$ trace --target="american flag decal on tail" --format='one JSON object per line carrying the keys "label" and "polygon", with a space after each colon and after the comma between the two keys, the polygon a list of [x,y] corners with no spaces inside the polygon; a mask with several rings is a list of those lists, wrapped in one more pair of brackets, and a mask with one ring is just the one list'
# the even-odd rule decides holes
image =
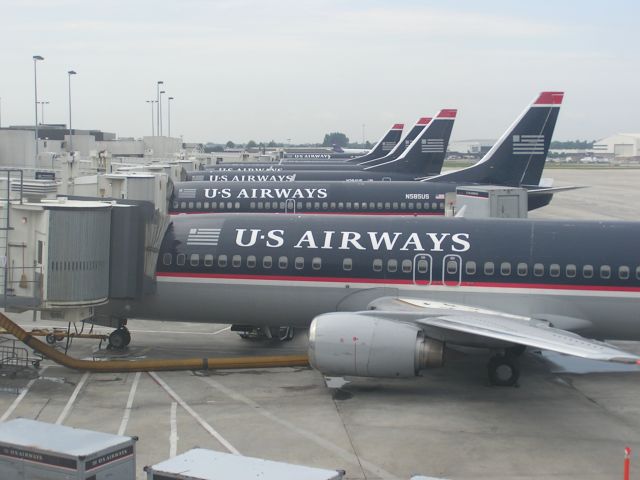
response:
{"label": "american flag decal on tail", "polygon": [[205,228],[192,228],[189,232],[187,240],[187,245],[200,246],[217,246],[221,230],[222,229],[216,228],[211,229]]}
{"label": "american flag decal on tail", "polygon": [[513,154],[517,155],[522,154],[530,155],[535,154],[544,154],[544,146],[545,140],[544,135],[513,135]]}
{"label": "american flag decal on tail", "polygon": [[444,139],[421,139],[421,153],[444,153]]}

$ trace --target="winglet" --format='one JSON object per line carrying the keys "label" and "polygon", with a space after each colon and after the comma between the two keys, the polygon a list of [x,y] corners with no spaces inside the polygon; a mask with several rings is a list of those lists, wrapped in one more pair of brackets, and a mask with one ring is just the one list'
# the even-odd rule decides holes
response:
{"label": "winglet", "polygon": [[564,92],[552,92],[549,91],[545,92],[541,92],[539,96],[534,103],[534,105],[542,105],[546,106],[551,105],[561,105],[563,100]]}
{"label": "winglet", "polygon": [[424,126],[429,124],[431,122],[432,118],[430,117],[422,117],[417,121],[416,125],[420,125]]}
{"label": "winglet", "polygon": [[404,126],[404,124],[400,123],[398,123],[393,125],[392,130],[403,130]]}
{"label": "winglet", "polygon": [[457,114],[457,109],[442,109],[444,110],[440,110],[436,116],[436,118],[450,118],[455,119]]}

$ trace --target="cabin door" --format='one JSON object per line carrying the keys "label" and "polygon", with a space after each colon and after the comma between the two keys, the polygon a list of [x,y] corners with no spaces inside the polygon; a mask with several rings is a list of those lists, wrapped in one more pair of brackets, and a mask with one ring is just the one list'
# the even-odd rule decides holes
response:
{"label": "cabin door", "polygon": [[413,265],[413,282],[417,285],[424,285],[426,286],[431,285],[433,277],[432,273],[433,261],[432,256],[428,254],[418,254],[414,256]]}
{"label": "cabin door", "polygon": [[295,199],[287,199],[285,203],[285,213],[295,213],[296,205]]}

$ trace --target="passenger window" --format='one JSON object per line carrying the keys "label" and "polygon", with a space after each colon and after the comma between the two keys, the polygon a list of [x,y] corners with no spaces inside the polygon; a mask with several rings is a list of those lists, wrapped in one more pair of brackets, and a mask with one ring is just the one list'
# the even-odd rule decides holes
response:
{"label": "passenger window", "polygon": [[208,210],[210,207],[210,206],[209,202],[204,202],[204,209]]}
{"label": "passenger window", "polygon": [[389,210],[391,209],[391,205],[390,202],[385,202],[385,210]]}
{"label": "passenger window", "polygon": [[452,259],[447,261],[446,268],[447,274],[452,275],[457,273],[458,271],[458,263],[454,260]]}
{"label": "passenger window", "polygon": [[609,279],[611,275],[611,267],[608,265],[602,265],[600,268],[600,277],[603,279]]}
{"label": "passenger window", "polygon": [[416,202],[416,210],[421,210],[422,208],[422,203],[420,202]]}
{"label": "passenger window", "polygon": [[249,255],[247,258],[247,267],[251,269],[255,268],[257,264],[257,261],[256,256],[252,255]]}
{"label": "passenger window", "polygon": [[432,202],[431,205],[431,209],[433,210],[437,210],[438,204],[437,206],[437,202]]}
{"label": "passenger window", "polygon": [[194,207],[194,202],[188,202],[188,209],[192,210]]}
{"label": "passenger window", "polygon": [[406,210],[407,206],[406,202],[400,202],[400,209],[402,210]]}
{"label": "passenger window", "polygon": [[373,262],[373,271],[376,272],[381,272],[382,270],[383,263],[381,259],[374,259]]}
{"label": "passenger window", "polygon": [[636,273],[635,275],[637,280],[640,280],[640,266],[639,266],[637,267],[636,268]]}
{"label": "passenger window", "polygon": [[268,269],[269,269],[272,267],[273,261],[271,256],[265,256],[263,259],[263,268]]}
{"label": "passenger window", "polygon": [[342,202],[338,202],[338,208],[339,210],[343,210],[344,208],[344,203]]}
{"label": "passenger window", "polygon": [[382,210],[383,208],[383,203],[381,202],[377,202],[377,210]]}
{"label": "passenger window", "polygon": [[582,270],[582,274],[584,278],[592,278],[594,274],[594,269],[592,265],[584,265]]}
{"label": "passenger window", "polygon": [[393,273],[397,271],[398,265],[397,260],[395,259],[389,259],[387,262],[387,271]]}
{"label": "passenger window", "polygon": [[232,265],[234,268],[238,268],[241,267],[241,263],[242,263],[240,255],[234,255],[232,258]]}
{"label": "passenger window", "polygon": [[211,204],[211,208],[214,210],[217,209],[217,202],[212,202]]}
{"label": "passenger window", "polygon": [[202,202],[198,201],[197,203],[196,201],[196,208],[198,209],[202,209]]}
{"label": "passenger window", "polygon": [[198,266],[199,264],[199,254],[191,254],[190,257],[190,265],[194,267]]}
{"label": "passenger window", "polygon": [[257,204],[253,201],[249,203],[251,204],[249,205],[251,210],[254,210],[256,205]]}
{"label": "passenger window", "polygon": [[335,210],[336,208],[336,202],[330,202],[330,208],[331,210]]}
{"label": "passenger window", "polygon": [[323,210],[327,210],[329,208],[328,206],[328,202],[323,202],[322,205]]}
{"label": "passenger window", "polygon": [[206,254],[204,257],[204,266],[207,267],[212,267],[213,265],[213,255],[209,254]]}
{"label": "passenger window", "polygon": [[528,266],[526,263],[522,263],[522,262],[517,264],[517,272],[518,276],[524,277],[525,276],[528,274]]}
{"label": "passenger window", "polygon": [[168,266],[170,266],[172,263],[172,255],[169,253],[165,253],[163,256],[163,265]]}
{"label": "passenger window", "polygon": [[573,278],[575,277],[577,272],[577,268],[575,264],[568,264],[565,269],[565,274],[567,278]]}
{"label": "passenger window", "polygon": [[279,205],[277,201],[273,201],[272,204],[272,209],[277,210]]}
{"label": "passenger window", "polygon": [[259,201],[257,204],[257,208],[258,210],[262,210],[264,206],[264,203]]}
{"label": "passenger window", "polygon": [[494,275],[495,267],[493,262],[485,262],[484,267],[484,274],[487,275]]}
{"label": "passenger window", "polygon": [[409,210],[413,210],[414,208],[414,204],[413,202],[409,202],[408,204],[408,208]]}
{"label": "passenger window", "polygon": [[474,261],[467,261],[465,265],[465,271],[467,275],[475,275],[476,271],[476,262]]}
{"label": "passenger window", "polygon": [[440,203],[439,201],[439,206],[440,210],[444,210],[444,203],[442,200]]}
{"label": "passenger window", "polygon": [[280,256],[278,260],[278,267],[281,269],[286,269],[288,266],[288,258],[285,256]]}
{"label": "passenger window", "polygon": [[620,266],[618,269],[618,275],[620,279],[625,280],[629,279],[630,275],[630,270],[628,266]]}
{"label": "passenger window", "polygon": [[240,209],[240,202],[235,202],[234,207],[235,205],[235,209]]}
{"label": "passenger window", "polygon": [[179,266],[184,266],[186,261],[186,255],[181,253],[182,254],[178,254],[176,260],[176,264]]}
{"label": "passenger window", "polygon": [[352,205],[351,202],[346,202],[346,208],[347,210],[351,210],[352,209]]}
{"label": "passenger window", "polygon": [[304,267],[304,258],[302,257],[296,257],[294,263],[295,269],[300,270],[302,270]]}
{"label": "passenger window", "polygon": [[301,210],[303,206],[302,202],[300,201],[299,200],[296,204],[296,209]]}
{"label": "passenger window", "polygon": [[354,210],[359,210],[360,206],[359,202],[354,202]]}
{"label": "passenger window", "polygon": [[560,276],[561,269],[559,264],[551,264],[549,268],[549,272],[550,276],[555,278]]}
{"label": "passenger window", "polygon": [[419,259],[417,263],[417,269],[418,273],[423,274],[429,273],[428,272],[428,261],[425,259]]}
{"label": "passenger window", "polygon": [[353,263],[351,258],[344,258],[343,261],[343,270],[346,271],[351,271],[353,266]]}
{"label": "passenger window", "polygon": [[412,261],[408,259],[404,259],[406,260],[403,260],[401,266],[403,274],[404,273],[411,273],[412,269]]}
{"label": "passenger window", "polygon": [[226,268],[228,262],[227,255],[226,255],[223,254],[218,257],[218,267],[222,268]]}
{"label": "passenger window", "polygon": [[313,257],[312,262],[312,269],[315,270],[320,270],[322,265],[322,262],[320,257]]}
{"label": "passenger window", "polygon": [[280,210],[284,210],[286,208],[285,206],[285,202],[280,202],[279,204],[279,208]]}
{"label": "passenger window", "polygon": [[398,210],[399,207],[398,202],[393,202],[392,207],[394,210]]}
{"label": "passenger window", "polygon": [[227,202],[227,207],[230,211],[233,207],[233,206],[232,202]]}
{"label": "passenger window", "polygon": [[510,275],[511,273],[511,264],[508,262],[502,262],[500,268],[501,275],[506,276]]}

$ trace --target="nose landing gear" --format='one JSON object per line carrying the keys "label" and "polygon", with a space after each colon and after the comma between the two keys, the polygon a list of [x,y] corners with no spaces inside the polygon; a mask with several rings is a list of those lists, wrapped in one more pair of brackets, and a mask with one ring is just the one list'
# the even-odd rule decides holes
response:
{"label": "nose landing gear", "polygon": [[107,348],[110,349],[121,350],[130,344],[131,340],[131,335],[127,327],[123,325],[115,330],[109,335]]}

